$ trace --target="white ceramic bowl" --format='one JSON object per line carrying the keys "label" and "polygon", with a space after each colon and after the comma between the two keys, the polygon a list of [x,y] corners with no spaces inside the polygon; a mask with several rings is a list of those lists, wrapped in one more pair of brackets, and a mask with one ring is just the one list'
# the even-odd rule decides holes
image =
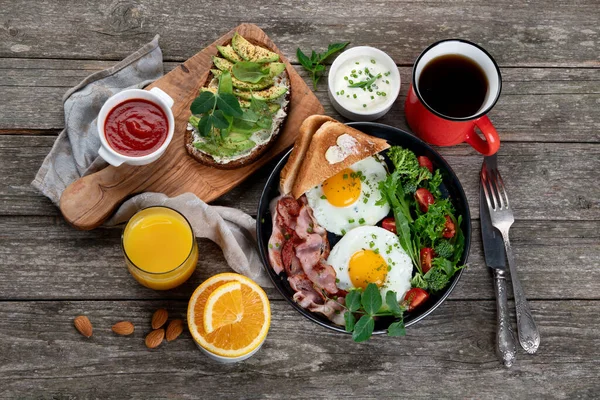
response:
{"label": "white ceramic bowl", "polygon": [[[378,49],[367,46],[360,46],[351,48],[345,51],[336,58],[331,67],[328,76],[328,92],[330,100],[335,109],[342,115],[347,118],[354,121],[372,121],[382,117],[389,111],[397,98],[399,94],[401,81],[399,71],[393,59],[384,52]],[[348,60],[359,56],[369,56],[375,59],[390,71],[389,79],[392,84],[392,91],[386,96],[388,100],[377,107],[363,111],[350,110],[338,102],[334,93],[334,87],[335,77],[340,66]]]}
{"label": "white ceramic bowl", "polygon": [[[119,166],[124,163],[131,165],[143,165],[148,164],[158,159],[165,151],[172,139],[174,131],[174,117],[171,108],[175,101],[166,93],[157,87],[150,90],[130,89],[119,92],[109,98],[104,104],[101,109],[97,119],[97,125],[101,146],[98,152],[99,156],[109,163],[114,166]],[[149,154],[137,157],[127,156],[119,153],[112,149],[108,143],[105,136],[104,129],[105,121],[108,114],[114,107],[123,102],[132,99],[141,99],[150,101],[159,106],[164,112],[167,117],[168,123],[168,131],[166,140],[157,150]]]}

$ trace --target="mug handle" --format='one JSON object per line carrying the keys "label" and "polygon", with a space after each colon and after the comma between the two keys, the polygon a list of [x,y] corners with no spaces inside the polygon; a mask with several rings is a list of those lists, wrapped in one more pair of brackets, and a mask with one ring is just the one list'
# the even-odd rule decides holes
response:
{"label": "mug handle", "polygon": [[[499,136],[493,125],[487,116],[484,116],[474,121],[474,125],[472,132],[467,133],[465,141],[477,151],[486,156],[494,155],[498,150],[500,146],[500,141]],[[483,134],[486,140],[481,139],[479,135],[475,132],[475,126],[478,127]]]}

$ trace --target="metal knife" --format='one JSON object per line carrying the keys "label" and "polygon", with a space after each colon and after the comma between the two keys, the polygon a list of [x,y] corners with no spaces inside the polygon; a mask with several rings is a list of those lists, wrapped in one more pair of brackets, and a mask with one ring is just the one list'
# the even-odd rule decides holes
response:
{"label": "metal knife", "polygon": [[[516,348],[515,339],[511,323],[509,319],[509,314],[507,298],[506,263],[505,252],[503,240],[500,234],[492,225],[482,186],[480,184],[480,221],[483,247],[486,265],[493,269],[495,291],[497,303],[497,355],[506,367],[510,367],[513,363],[516,357]],[[496,155],[492,156],[486,156],[484,160],[484,166],[497,167]]]}

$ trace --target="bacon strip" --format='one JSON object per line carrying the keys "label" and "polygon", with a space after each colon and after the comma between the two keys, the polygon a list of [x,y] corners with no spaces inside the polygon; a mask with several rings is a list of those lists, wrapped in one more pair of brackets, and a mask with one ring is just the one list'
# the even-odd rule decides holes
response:
{"label": "bacon strip", "polygon": [[[337,324],[343,325],[343,310],[344,292],[339,290],[335,284],[336,276],[335,270],[325,261],[329,254],[330,248],[326,230],[318,224],[304,195],[298,201],[289,195],[276,199],[276,203],[271,206],[274,221],[273,232],[269,242],[269,257],[272,267],[276,273],[286,272],[291,288],[296,292],[292,298],[302,307],[314,312],[321,313]],[[343,295],[336,300],[326,298],[326,293],[330,295]]]}

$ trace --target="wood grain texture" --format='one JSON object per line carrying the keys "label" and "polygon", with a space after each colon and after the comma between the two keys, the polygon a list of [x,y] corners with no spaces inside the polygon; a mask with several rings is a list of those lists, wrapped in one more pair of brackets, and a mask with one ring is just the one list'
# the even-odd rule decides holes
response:
{"label": "wood grain texture", "polygon": [[[508,189],[511,201],[514,205],[516,220],[600,220],[600,187],[597,183],[596,174],[600,167],[600,145],[579,143],[504,143],[498,154],[500,167]],[[55,139],[51,136],[0,135],[0,215],[57,215],[58,211],[47,199],[40,195],[29,185]],[[470,204],[472,218],[478,219],[479,174],[482,158],[468,144],[455,147],[437,148],[454,170],[462,184]],[[218,199],[213,203],[241,209],[252,215],[256,214],[259,198],[270,172],[275,164],[275,159],[256,172],[251,178]]]}
{"label": "wood grain texture", "polygon": [[[45,299],[187,299],[199,284],[212,275],[230,270],[218,246],[207,240],[199,241],[199,264],[192,278],[182,286],[172,291],[158,292],[142,287],[129,274],[125,266],[120,245],[121,229],[99,229],[87,232],[72,230],[60,216],[52,217],[0,217],[0,259],[2,263],[0,270],[0,300],[18,299],[22,300]],[[600,235],[597,221],[527,221],[517,220],[511,230],[511,237],[520,278],[528,297],[532,299],[550,299],[563,298],[600,300]],[[473,225],[472,243],[467,269],[450,299],[494,299],[491,275],[483,260],[479,224],[475,221]],[[281,298],[273,288],[268,291],[270,298]]]}
{"label": "wood grain texture", "polygon": [[[600,164],[600,33],[598,0],[569,1],[537,0],[527,2],[454,0],[449,2],[386,0],[378,2],[263,1],[257,6],[227,0],[198,2],[127,0],[104,2],[58,0],[41,2],[0,0],[0,398],[72,399],[77,398],[356,398],[597,399],[600,395],[600,246],[600,188],[596,179]],[[377,337],[365,344],[354,344],[348,337],[325,330],[298,315],[274,289],[266,289],[274,311],[271,330],[262,350],[245,363],[227,366],[212,363],[196,349],[187,331],[177,340],[150,352],[143,344],[153,310],[165,306],[173,317],[185,317],[186,300],[196,285],[214,273],[229,270],[216,244],[201,240],[199,268],[188,283],[176,291],[158,293],[141,287],[128,274],[121,259],[118,228],[80,232],[67,225],[55,206],[28,186],[64,123],[61,99],[65,91],[93,72],[109,67],[160,33],[166,72],[174,69],[229,28],[246,21],[255,22],[266,31],[306,82],[311,81],[295,59],[296,48],[322,50],[331,41],[352,40],[351,46],[370,45],[386,51],[396,60],[403,81],[398,102],[380,122],[406,129],[402,107],[410,79],[411,65],[422,49],[434,41],[458,36],[485,46],[500,64],[503,80],[503,95],[490,114],[503,142],[498,158],[512,201],[518,208],[511,234],[520,276],[543,337],[539,353],[530,357],[520,350],[514,367],[505,370],[495,357],[495,307],[491,274],[483,261],[478,220],[478,178],[482,158],[466,145],[440,149],[463,183],[475,219],[469,267],[449,299],[430,316],[410,329],[406,338]],[[273,161],[214,203],[236,207],[253,214]],[[94,337],[86,340],[73,329],[72,320],[78,314],[88,315],[94,325]],[[109,330],[116,321],[130,319],[137,325],[133,337],[118,337]],[[328,115],[339,117],[330,105],[323,80],[315,93]]]}
{"label": "wood grain texture", "polygon": [[88,0],[75,3],[65,0],[36,3],[34,14],[30,1],[1,0],[0,57],[38,58],[121,59],[159,33],[166,60],[182,61],[196,54],[191,42],[201,48],[210,43],[223,32],[242,22],[252,21],[264,29],[285,54],[292,56],[298,46],[304,49],[325,48],[330,41],[351,41],[355,46],[367,44],[386,50],[399,64],[410,65],[425,47],[438,40],[457,37],[483,44],[502,66],[599,66],[600,56],[597,51],[599,11],[596,0],[582,0],[572,3],[543,0],[517,3],[505,0],[492,3],[482,0],[445,3],[433,1],[422,2],[387,0],[376,2],[325,2],[314,0],[299,2],[291,0],[261,2],[260,7],[249,6],[246,2],[207,0],[199,8],[196,2],[177,2],[124,0],[100,3]]}
{"label": "wood grain texture", "polygon": [[[196,194],[200,199],[209,202],[227,192],[293,144],[297,136],[297,129],[305,118],[314,114],[322,114],[324,109],[311,91],[271,40],[256,25],[242,24],[219,38],[213,43],[158,80],[149,85],[148,90],[157,86],[173,98],[174,104],[172,108],[175,124],[173,139],[162,156],[154,162],[141,166],[123,165],[119,167],[111,166],[79,179],[66,188],[60,199],[60,209],[66,220],[75,227],[86,230],[94,229],[107,219],[126,197],[143,192],[158,192],[173,196],[188,192]],[[190,114],[190,105],[197,96],[200,88],[206,81],[210,69],[213,64],[211,57],[218,54],[216,46],[228,43],[236,32],[252,42],[278,53],[287,70],[290,86],[289,111],[277,139],[257,161],[240,168],[229,170],[218,169],[200,164],[188,154],[184,146],[186,131]]]}
{"label": "wood grain texture", "polygon": [[[596,111],[600,102],[600,69],[540,68],[502,68],[503,90],[499,102],[489,114],[503,141],[600,142],[600,117]],[[61,99],[67,89],[74,86],[91,73],[111,66],[115,62],[70,60],[28,60],[11,58],[0,60],[0,85],[6,105],[0,108],[0,134],[19,129],[36,129],[59,130],[65,125]],[[388,114],[378,121],[406,129],[403,107],[409,85],[411,73],[411,67],[399,67],[402,82],[400,95],[396,104]],[[331,106],[326,91],[326,84],[322,80],[315,94],[324,106],[326,114],[343,120]],[[306,82],[310,82],[310,78],[300,65],[293,66]],[[164,70],[169,71],[178,67],[179,63],[166,62]]]}
{"label": "wood grain texture", "polygon": [[[489,399],[546,398],[566,399],[595,397],[600,391],[600,341],[595,328],[600,324],[599,301],[532,301],[531,305],[544,340],[538,354],[529,356],[520,351],[512,369],[501,368],[494,355],[495,321],[495,302],[448,301],[428,318],[407,330],[407,336],[402,338],[376,337],[366,343],[354,344],[349,336],[332,332],[318,326],[295,313],[283,302],[272,302],[272,325],[264,345],[256,355],[243,363],[225,366],[211,361],[196,348],[187,330],[176,340],[150,351],[143,344],[144,334],[148,333],[151,313],[159,307],[166,307],[172,317],[185,317],[186,301],[155,301],[138,302],[13,302],[8,308],[0,308],[0,397],[67,398],[217,398],[399,398],[466,398]],[[89,339],[83,338],[72,326],[73,316],[86,314],[94,325],[94,335]],[[136,332],[129,337],[116,336],[109,328],[122,318],[130,320],[136,325]]]}

